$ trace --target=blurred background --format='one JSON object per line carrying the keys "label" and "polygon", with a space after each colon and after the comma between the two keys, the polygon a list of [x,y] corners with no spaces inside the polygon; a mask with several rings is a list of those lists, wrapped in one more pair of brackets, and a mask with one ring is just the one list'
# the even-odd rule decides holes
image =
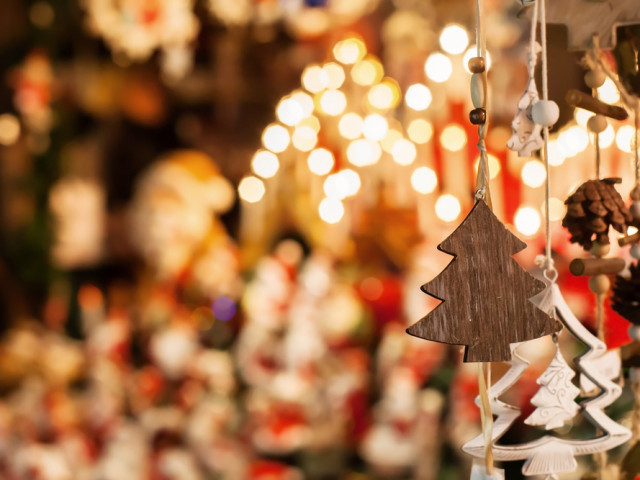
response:
{"label": "blurred background", "polygon": [[[458,448],[479,431],[476,370],[461,363],[459,348],[409,338],[403,331],[437,304],[418,289],[445,267],[451,258],[435,249],[472,207],[477,161],[477,129],[467,121],[470,108],[468,59],[475,55],[474,7],[468,0],[3,0],[0,22],[0,477],[7,479],[57,480],[80,479],[466,479],[470,461]],[[528,16],[515,0],[486,0],[491,129],[487,140],[495,213],[530,247],[515,258],[530,271],[543,248],[544,167],[537,157],[521,157],[506,148],[518,102],[527,84]],[[569,88],[586,90],[579,54],[567,52],[567,29],[550,25],[550,95],[561,106],[561,118],[552,133],[550,221],[560,284],[576,315],[592,327],[594,301],[584,278],[569,275],[567,263],[580,252],[560,225],[566,197],[593,174],[593,136],[587,132],[588,111],[569,108],[562,99]],[[632,124],[613,120],[600,137],[603,176],[622,176],[620,191],[625,200],[633,183]],[[531,343],[531,365],[508,399],[530,414],[537,380],[553,354],[552,343],[543,339]],[[628,342],[627,322],[609,310],[605,337],[611,349]],[[504,440],[512,443],[537,434],[520,422]],[[605,102],[621,101],[615,86],[608,80],[598,91]],[[614,417],[631,409],[629,392],[611,409]],[[520,465],[509,466],[510,478],[518,478]],[[582,347],[567,343],[566,350],[576,355]]]}

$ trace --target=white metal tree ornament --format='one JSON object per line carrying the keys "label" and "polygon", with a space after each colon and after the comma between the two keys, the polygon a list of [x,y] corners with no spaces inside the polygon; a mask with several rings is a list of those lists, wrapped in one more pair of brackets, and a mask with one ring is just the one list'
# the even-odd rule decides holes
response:
{"label": "white metal tree ornament", "polygon": [[[610,450],[630,439],[631,432],[607,416],[603,410],[620,396],[622,389],[605,376],[599,369],[599,361],[606,352],[606,345],[588,331],[572,313],[555,283],[551,283],[542,293],[532,299],[541,309],[558,318],[572,335],[587,345],[587,351],[574,360],[580,372],[601,389],[601,394],[582,401],[580,406],[584,415],[602,434],[590,439],[563,439],[549,434],[530,442],[516,445],[498,445],[498,441],[512,425],[520,414],[520,410],[499,400],[500,396],[516,382],[530,364],[518,354],[516,350],[519,344],[512,345],[513,357],[510,363],[511,367],[503,377],[492,386],[490,399],[493,413],[497,415],[494,425],[492,440],[492,450],[495,459],[501,461],[526,460],[522,470],[525,476],[543,475],[547,478],[557,478],[556,474],[574,471],[577,467],[576,456],[591,454]],[[472,456],[480,458],[484,456],[485,449],[483,436],[479,435],[464,445],[463,450]]]}

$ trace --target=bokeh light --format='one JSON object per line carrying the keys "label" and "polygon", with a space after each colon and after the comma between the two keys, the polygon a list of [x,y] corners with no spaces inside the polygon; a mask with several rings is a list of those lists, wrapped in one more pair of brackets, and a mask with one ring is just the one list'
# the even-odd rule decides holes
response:
{"label": "bokeh light", "polygon": [[335,162],[333,154],[328,150],[323,148],[319,148],[311,151],[308,157],[308,167],[311,172],[317,175],[325,175],[331,171]]}
{"label": "bokeh light", "polygon": [[425,66],[425,72],[428,78],[437,83],[441,83],[445,82],[450,78],[453,69],[451,61],[448,57],[440,53],[432,53],[427,59]]}
{"label": "bokeh light", "polygon": [[409,123],[407,130],[407,134],[410,139],[414,142],[418,144],[427,144],[432,137],[433,133],[433,128],[432,124],[428,121],[424,119],[415,119]]}
{"label": "bokeh light", "polygon": [[221,321],[225,322],[231,320],[234,316],[236,312],[236,306],[234,301],[228,297],[224,296],[215,299],[212,306],[212,311],[215,318]]}
{"label": "bokeh light", "polygon": [[333,89],[325,91],[320,98],[320,106],[322,110],[327,114],[331,116],[336,116],[341,114],[345,110],[347,103],[345,95],[342,91]]}
{"label": "bokeh light", "polygon": [[411,164],[415,161],[417,153],[416,147],[410,140],[404,139],[399,139],[394,145],[392,149],[392,155],[394,162],[400,165],[406,166]]}
{"label": "bokeh light", "polygon": [[362,134],[363,124],[363,120],[361,116],[355,113],[351,112],[343,115],[340,120],[338,126],[341,135],[346,138],[352,140],[358,138]]}
{"label": "bokeh light", "polygon": [[378,162],[382,154],[382,151],[380,145],[374,141],[366,139],[358,139],[350,143],[347,149],[347,158],[350,163],[356,166],[365,166],[372,165]]}
{"label": "bokeh light", "polygon": [[276,174],[279,168],[279,161],[277,156],[272,152],[265,150],[259,150],[252,158],[251,166],[254,173],[264,178],[271,178]]}
{"label": "bokeh light", "polygon": [[353,64],[362,59],[366,53],[366,46],[362,40],[355,38],[348,38],[339,42],[334,46],[333,51],[334,57],[340,62],[344,64]]}
{"label": "bokeh light", "polygon": [[238,187],[238,192],[241,199],[249,203],[257,203],[262,199],[265,193],[265,187],[263,181],[254,176],[249,176],[242,179]]}
{"label": "bokeh light", "polygon": [[432,101],[432,96],[431,92],[427,86],[422,84],[413,84],[408,89],[405,95],[405,101],[410,108],[417,111],[422,111],[428,108]]}
{"label": "bokeh light", "polygon": [[467,145],[467,136],[465,130],[460,125],[454,124],[450,124],[444,128],[440,136],[440,142],[443,147],[444,148],[451,151],[460,151]]}
{"label": "bokeh light", "polygon": [[526,236],[531,236],[536,234],[540,228],[541,224],[541,217],[537,210],[531,207],[522,207],[517,210],[514,219],[514,221],[517,231]]}
{"label": "bokeh light", "polygon": [[454,196],[450,194],[445,194],[440,196],[436,202],[435,207],[436,214],[438,218],[446,222],[451,222],[457,219],[460,214],[461,210],[461,205],[458,199]]}
{"label": "bokeh light", "polygon": [[465,51],[469,43],[468,33],[462,26],[455,24],[450,24],[445,27],[440,34],[439,41],[441,48],[448,53],[453,54],[459,54]]}
{"label": "bokeh light", "polygon": [[342,203],[339,199],[333,198],[324,198],[320,203],[318,210],[321,219],[327,223],[332,224],[338,223],[344,215],[344,207]]}
{"label": "bokeh light", "polygon": [[528,186],[534,188],[542,186],[545,181],[546,177],[546,170],[544,166],[540,161],[534,160],[529,160],[523,167],[521,173],[521,178],[524,183]]}
{"label": "bokeh light", "polygon": [[289,131],[281,125],[275,124],[271,124],[265,128],[262,137],[263,146],[275,153],[281,153],[288,148],[290,141]]}
{"label": "bokeh light", "polygon": [[367,139],[372,140],[382,140],[386,135],[388,131],[388,123],[386,119],[382,116],[378,114],[372,114],[365,117],[363,124],[362,130],[363,134]]}
{"label": "bokeh light", "polygon": [[422,194],[428,194],[434,191],[438,184],[438,180],[434,171],[428,167],[418,167],[413,173],[411,177],[411,184],[415,191]]}

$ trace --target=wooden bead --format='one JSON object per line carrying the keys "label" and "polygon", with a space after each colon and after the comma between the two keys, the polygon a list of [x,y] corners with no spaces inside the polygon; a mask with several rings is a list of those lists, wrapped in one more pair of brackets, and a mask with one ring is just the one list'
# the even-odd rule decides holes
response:
{"label": "wooden bead", "polygon": [[590,70],[585,74],[584,79],[586,85],[590,88],[594,89],[598,88],[604,84],[606,76],[602,70],[598,69],[596,70]]}
{"label": "wooden bead", "polygon": [[540,100],[533,105],[532,110],[532,119],[536,124],[549,127],[553,126],[557,121],[559,117],[559,107],[554,101],[546,100]]}
{"label": "wooden bead", "polygon": [[480,125],[485,123],[486,121],[486,110],[483,108],[476,108],[469,113],[469,118],[471,123],[475,125]]}
{"label": "wooden bead", "polygon": [[607,255],[610,251],[610,245],[608,244],[601,243],[596,241],[595,243],[594,241],[590,250],[590,253],[596,257],[603,257]]}
{"label": "wooden bead", "polygon": [[484,76],[481,74],[474,73],[471,78],[471,84],[470,86],[472,102],[475,108],[480,108],[485,107],[486,93],[486,82]]}
{"label": "wooden bead", "polygon": [[482,73],[484,72],[486,67],[485,65],[485,61],[483,57],[471,57],[468,62],[468,66],[469,70],[473,73]]}
{"label": "wooden bead", "polygon": [[608,124],[605,116],[598,114],[589,118],[587,125],[588,129],[592,132],[596,134],[602,133],[607,128]]}
{"label": "wooden bead", "polygon": [[610,287],[610,281],[608,277],[604,274],[600,274],[590,278],[589,283],[589,287],[592,292],[596,294],[606,294]]}
{"label": "wooden bead", "polygon": [[631,325],[628,331],[629,336],[632,340],[639,341],[640,341],[640,325]]}

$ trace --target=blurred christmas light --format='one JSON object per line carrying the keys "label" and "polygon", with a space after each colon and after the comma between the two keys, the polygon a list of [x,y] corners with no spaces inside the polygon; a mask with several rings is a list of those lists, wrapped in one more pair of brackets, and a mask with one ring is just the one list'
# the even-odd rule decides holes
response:
{"label": "blurred christmas light", "polygon": [[362,130],[365,137],[370,140],[382,140],[386,135],[388,131],[388,123],[386,119],[382,116],[378,114],[372,114],[365,117]]}
{"label": "blurred christmas light", "polygon": [[341,114],[345,110],[347,103],[345,95],[342,91],[338,90],[326,90],[320,98],[320,106],[323,111],[327,114],[331,116],[336,116]]}
{"label": "blurred christmas light", "polygon": [[252,159],[251,165],[253,172],[264,178],[271,178],[276,174],[279,168],[279,161],[277,156],[272,152],[265,150],[258,150]]}
{"label": "blurred christmas light", "polygon": [[312,129],[317,133],[319,132],[321,127],[319,119],[316,116],[312,115],[303,119],[298,125],[298,127],[306,126]]}
{"label": "blurred christmas light", "polygon": [[345,80],[345,73],[343,67],[334,62],[330,62],[321,67],[326,74],[328,79],[327,88],[332,89],[337,89],[341,87]]}
{"label": "blurred christmas light", "polygon": [[439,41],[441,48],[448,53],[453,54],[461,54],[469,44],[469,40],[467,32],[464,28],[456,24],[450,24],[445,27],[440,34]]}
{"label": "blurred christmas light", "polygon": [[452,67],[451,60],[443,54],[439,53],[432,53],[427,59],[425,66],[425,72],[428,78],[437,83],[442,83],[448,80],[452,73]]}
{"label": "blurred christmas light", "polygon": [[340,200],[355,195],[359,190],[361,186],[360,176],[354,170],[346,169],[328,176],[325,180],[323,187],[325,194],[328,198],[334,198]]}
{"label": "blurred christmas light", "polygon": [[413,84],[408,89],[405,95],[405,100],[408,106],[414,110],[419,111],[427,110],[432,101],[432,97],[431,92],[427,86],[422,84]]}
{"label": "blurred christmas light", "polygon": [[[561,199],[555,197],[551,197],[549,201],[549,217],[550,221],[560,221],[564,217],[566,209],[564,203]],[[540,209],[544,215],[545,210],[545,206],[544,201]]]}
{"label": "blurred christmas light", "polygon": [[368,57],[358,62],[353,67],[351,71],[351,78],[356,84],[364,86],[369,86],[381,80],[384,72],[381,63],[372,57]]}
{"label": "blurred christmas light", "polygon": [[514,222],[517,230],[522,234],[526,236],[531,236],[537,233],[541,224],[541,218],[536,209],[529,207],[520,207],[517,211],[514,218]]}
{"label": "blurred christmas light", "polygon": [[397,164],[405,166],[413,163],[417,155],[417,151],[415,145],[410,141],[406,139],[399,139],[394,145],[392,149],[392,155],[393,159]]}
{"label": "blurred christmas light", "polygon": [[307,117],[311,115],[313,111],[314,107],[313,100],[311,96],[299,90],[291,93],[291,99],[298,103],[302,109],[303,113],[303,117]]}
{"label": "blurred christmas light", "polygon": [[312,150],[316,145],[318,140],[316,132],[314,129],[308,126],[299,126],[296,127],[292,136],[292,142],[295,148],[304,152]]}
{"label": "blurred christmas light", "polygon": [[271,124],[265,128],[262,137],[262,142],[265,147],[275,153],[281,153],[288,148],[290,141],[289,131],[281,125],[275,124]]}
{"label": "blurred christmas light", "polygon": [[340,62],[344,64],[353,64],[364,57],[366,53],[366,46],[360,39],[354,38],[349,38],[339,42],[334,46],[333,51],[334,57]]}
{"label": "blurred christmas light", "polygon": [[398,102],[400,95],[400,91],[396,82],[390,79],[385,79],[380,84],[375,85],[370,89],[367,97],[370,104],[375,108],[385,110],[394,107]]}
{"label": "blurred christmas light", "polygon": [[575,108],[574,113],[574,118],[577,124],[584,128],[587,128],[587,123],[590,118],[595,115],[594,113],[584,109],[580,108]]}
{"label": "blurred christmas light", "polygon": [[566,157],[561,149],[558,144],[558,141],[554,139],[548,141],[548,161],[549,165],[554,166],[559,166],[563,164],[566,159]]}
{"label": "blurred christmas light", "polygon": [[14,144],[19,138],[21,129],[19,121],[17,117],[11,114],[8,113],[0,115],[0,144],[7,146]]}
{"label": "blurred christmas light", "polygon": [[631,153],[633,141],[635,137],[635,128],[630,125],[622,125],[618,130],[616,136],[616,143],[619,149],[627,153]]}
{"label": "blurred christmas light", "polygon": [[428,194],[434,191],[438,184],[437,176],[433,170],[427,167],[418,167],[413,173],[411,177],[411,184],[415,191],[422,194]]}
{"label": "blurred christmas light", "polygon": [[324,175],[330,172],[334,165],[335,161],[333,155],[329,150],[322,148],[311,150],[307,160],[308,166],[311,172],[317,175]]}
{"label": "blurred christmas light", "polygon": [[546,171],[544,165],[540,161],[534,160],[529,160],[523,167],[521,173],[521,178],[524,183],[528,186],[534,188],[540,187],[544,182],[546,178]]}
{"label": "blurred christmas light", "polygon": [[335,198],[326,198],[321,201],[318,209],[319,213],[321,219],[327,223],[332,224],[338,223],[342,218],[344,214],[344,209],[343,205],[341,201]]}
{"label": "blurred christmas light", "polygon": [[347,113],[342,116],[339,122],[338,127],[341,135],[346,138],[352,140],[358,138],[362,134],[363,126],[363,120],[361,116],[355,113]]}
{"label": "blurred christmas light", "polygon": [[612,80],[607,77],[603,85],[597,89],[598,96],[601,101],[611,104],[619,103],[620,99],[620,95],[618,90],[616,86]]}
{"label": "blurred christmas light", "polygon": [[305,117],[303,107],[299,102],[292,98],[285,98],[280,101],[276,108],[276,117],[284,124],[290,126],[296,126]]}
{"label": "blurred christmas light", "polygon": [[403,138],[403,136],[401,132],[395,129],[390,128],[384,138],[380,143],[382,150],[388,153],[392,153],[393,147],[397,141]]}
{"label": "blurred christmas light", "polygon": [[407,129],[407,133],[409,138],[414,142],[418,144],[423,144],[428,143],[431,138],[433,134],[433,128],[432,124],[428,121],[424,119],[416,119],[411,121]]}
{"label": "blurred christmas light", "polygon": [[[477,48],[476,45],[471,45],[464,54],[462,59],[463,65],[468,74],[472,74],[468,67],[469,60],[474,57],[478,56]],[[486,55],[486,68],[487,72],[490,69],[492,62],[490,53],[487,50]]]}
{"label": "blurred christmas light", "polygon": [[265,193],[265,187],[263,181],[256,177],[252,176],[249,176],[242,179],[238,187],[238,192],[241,199],[249,203],[257,203],[262,199]]}
{"label": "blurred christmas light", "polygon": [[317,93],[327,88],[329,81],[329,77],[326,71],[318,65],[312,65],[305,68],[302,74],[302,83],[305,89],[313,93]]}
{"label": "blurred christmas light", "polygon": [[606,148],[610,147],[613,143],[615,139],[616,135],[612,125],[608,124],[605,130],[599,134],[599,144],[601,148]]}
{"label": "blurred christmas light", "polygon": [[[488,153],[487,156],[487,160],[489,171],[490,179],[492,180],[498,176],[501,170],[501,165],[499,159],[495,155]],[[479,155],[474,162],[474,169],[477,174],[477,172],[479,167],[480,157]]]}
{"label": "blurred christmas light", "polygon": [[440,142],[445,149],[452,151],[460,151],[467,145],[467,136],[465,130],[460,125],[454,124],[450,124],[444,128],[440,136]]}
{"label": "blurred christmas light", "polygon": [[360,139],[351,142],[347,149],[347,158],[350,163],[356,166],[365,166],[372,165],[378,162],[382,153],[380,145],[377,142],[366,139]]}
{"label": "blurred christmas light", "polygon": [[560,132],[558,139],[558,145],[563,153],[568,157],[572,157],[585,150],[589,144],[589,137],[587,132],[579,126],[575,125]]}
{"label": "blurred christmas light", "polygon": [[454,196],[450,194],[445,194],[440,196],[436,202],[435,207],[436,215],[442,220],[446,222],[451,222],[457,219],[460,214],[461,210],[461,206],[459,200]]}

